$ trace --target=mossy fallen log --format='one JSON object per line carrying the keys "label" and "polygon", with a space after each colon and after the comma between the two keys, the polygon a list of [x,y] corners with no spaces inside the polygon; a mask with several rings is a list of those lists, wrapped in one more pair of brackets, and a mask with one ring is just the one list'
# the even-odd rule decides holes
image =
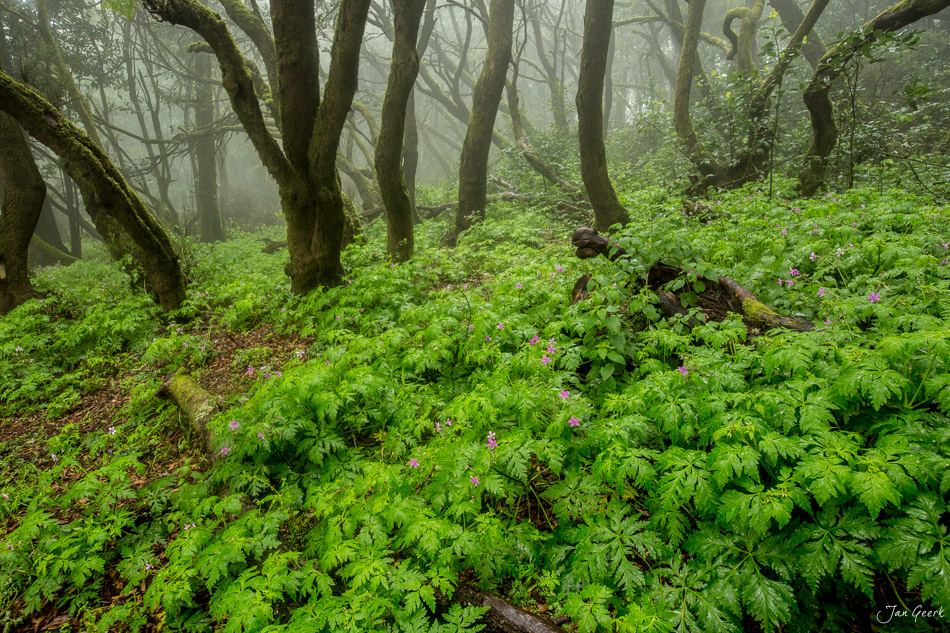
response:
{"label": "mossy fallen log", "polygon": [[[730,311],[739,314],[750,329],[757,331],[782,328],[805,332],[814,328],[814,324],[807,319],[780,315],[760,301],[753,293],[731,278],[720,275],[715,281],[704,280],[705,289],[697,293],[690,283],[684,284],[679,292],[695,292],[698,306],[711,320],[718,320]],[[647,272],[647,286],[657,292],[661,309],[669,316],[685,315],[689,312],[683,307],[677,294],[663,289],[666,284],[687,274],[683,268],[657,262]],[[627,254],[624,249],[590,227],[579,227],[572,236],[572,243],[576,249],[575,254],[579,259],[588,259],[599,255],[615,260]],[[586,298],[589,275],[583,275],[572,289],[572,304]]]}
{"label": "mossy fallen log", "polygon": [[211,419],[218,411],[216,399],[213,395],[201,387],[190,373],[184,368],[180,368],[174,372],[166,376],[158,390],[157,394],[159,398],[170,400],[176,404],[188,418],[205,452],[210,456],[212,455],[212,438],[208,424]]}

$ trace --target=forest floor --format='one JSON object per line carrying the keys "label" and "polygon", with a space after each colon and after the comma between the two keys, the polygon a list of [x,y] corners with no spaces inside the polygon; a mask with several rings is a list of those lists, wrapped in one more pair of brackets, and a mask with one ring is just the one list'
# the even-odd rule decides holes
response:
{"label": "forest floor", "polygon": [[[950,224],[949,210],[899,192],[855,191],[808,201],[772,199],[752,188],[726,196],[709,217],[683,215],[684,202],[660,190],[640,190],[625,199],[636,220],[615,238],[629,257],[576,259],[568,239],[575,227],[544,209],[503,202],[450,251],[438,245],[452,223],[448,215],[420,225],[413,261],[389,264],[379,222],[346,254],[347,284],[294,298],[282,273],[286,253],[262,254],[259,238],[280,238],[274,228],[214,245],[187,244],[189,298],[180,312],[165,316],[111,264],[98,258],[40,272],[35,284],[45,294],[0,320],[0,626],[6,631],[474,631],[500,612],[479,603],[486,591],[570,631],[918,630],[949,630],[950,546],[946,532],[950,486]],[[814,322],[811,331],[753,331],[734,313],[706,321],[695,302],[717,274],[736,279],[777,312]],[[163,377],[183,366],[219,403],[207,453],[180,408],[155,396]],[[897,600],[932,614],[882,625],[877,615]],[[658,260],[685,271],[656,291],[643,283]],[[685,314],[667,318],[657,292],[676,292]],[[571,305],[572,288],[582,273],[591,275],[586,299]]]}

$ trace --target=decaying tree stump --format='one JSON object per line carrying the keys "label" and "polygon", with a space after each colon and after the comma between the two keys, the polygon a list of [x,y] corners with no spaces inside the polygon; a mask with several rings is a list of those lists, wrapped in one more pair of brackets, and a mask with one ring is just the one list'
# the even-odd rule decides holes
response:
{"label": "decaying tree stump", "polygon": [[201,387],[184,367],[179,369],[165,377],[157,393],[158,398],[171,400],[184,412],[191,422],[197,436],[207,454],[212,455],[211,433],[208,424],[211,419],[218,411],[216,400],[213,395]]}
{"label": "decaying tree stump", "polygon": [[[704,280],[706,290],[697,293],[697,304],[710,320],[722,320],[729,311],[739,314],[750,329],[761,331],[777,328],[784,328],[796,331],[806,331],[814,328],[814,324],[806,319],[779,315],[756,298],[754,294],[729,277],[719,276],[716,281]],[[687,272],[682,268],[658,262],[648,270],[647,286],[656,291],[663,311],[669,316],[689,314],[675,293],[661,289],[665,284],[682,276]],[[614,261],[626,254],[626,250],[589,227],[579,227],[572,236],[572,244],[576,247],[575,255],[582,260],[602,255]],[[587,286],[590,276],[585,274],[577,281],[572,292],[572,304],[584,299],[587,295]],[[695,291],[691,284],[687,282],[680,291]]]}

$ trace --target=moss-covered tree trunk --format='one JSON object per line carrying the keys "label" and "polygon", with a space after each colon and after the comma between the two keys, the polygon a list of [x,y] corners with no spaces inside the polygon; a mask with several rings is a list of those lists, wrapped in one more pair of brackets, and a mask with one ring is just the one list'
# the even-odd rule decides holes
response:
{"label": "moss-covered tree trunk", "polygon": [[377,179],[386,210],[387,224],[387,251],[392,260],[398,262],[406,261],[412,256],[414,247],[412,204],[403,173],[401,162],[405,137],[406,112],[419,67],[419,58],[416,46],[419,27],[426,0],[394,0],[392,4],[394,13],[394,33],[392,55],[387,87],[382,106],[380,129],[375,151],[375,163]]}
{"label": "moss-covered tree trunk", "polygon": [[4,315],[33,296],[33,290],[28,274],[28,251],[31,238],[41,213],[46,195],[46,186],[36,165],[21,127],[9,116],[0,111],[0,182],[3,194],[2,205],[0,209],[0,315]]}
{"label": "moss-covered tree trunk", "polygon": [[[195,161],[196,165],[195,184],[196,205],[199,219],[200,237],[202,242],[224,241],[225,235],[218,198],[216,152],[216,144],[214,135],[205,132],[197,141],[195,147]],[[208,131],[213,127],[215,118],[213,99],[211,58],[205,53],[195,53],[195,70],[197,77],[195,84],[195,124],[198,129]]]}
{"label": "moss-covered tree trunk", "polygon": [[939,12],[950,6],[950,0],[904,0],[889,7],[861,27],[858,36],[846,38],[827,52],[821,61],[804,93],[803,98],[810,115],[812,131],[812,138],[803,169],[800,174],[801,190],[804,195],[812,195],[822,186],[828,157],[837,143],[838,131],[829,94],[832,85],[851,59],[864,47],[873,42],[879,33],[896,31],[922,18]]}
{"label": "moss-covered tree trunk", "polygon": [[488,161],[495,121],[505,84],[505,79],[511,59],[515,0],[491,0],[488,33],[488,49],[481,73],[474,88],[473,101],[460,159],[459,180],[459,204],[456,217],[456,231],[460,232],[470,227],[474,218],[483,219],[487,202],[487,183]]}
{"label": "moss-covered tree trunk", "polygon": [[584,22],[584,30],[576,101],[582,178],[594,210],[596,230],[605,231],[613,224],[625,224],[629,219],[627,211],[621,204],[609,179],[603,133],[603,97],[610,33],[612,29],[613,0],[587,0]]}
{"label": "moss-covered tree trunk", "polygon": [[178,260],[167,234],[111,161],[105,151],[31,88],[0,72],[0,109],[14,118],[32,136],[62,158],[69,174],[79,187],[90,215],[94,220],[99,231],[111,245],[120,242],[121,235],[106,233],[114,225],[135,245],[133,254],[142,267],[153,292],[164,310],[178,309],[185,297],[185,284]]}

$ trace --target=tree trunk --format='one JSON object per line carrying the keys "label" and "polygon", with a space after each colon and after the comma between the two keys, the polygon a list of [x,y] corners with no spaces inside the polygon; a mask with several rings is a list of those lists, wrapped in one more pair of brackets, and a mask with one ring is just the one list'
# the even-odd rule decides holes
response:
{"label": "tree trunk", "polygon": [[[556,64],[557,60],[555,56],[549,58],[544,46],[544,40],[541,25],[541,16],[545,3],[538,3],[528,17],[533,31],[537,55],[545,74],[545,79],[550,95],[552,115],[555,129],[562,132],[568,128],[568,122],[563,87],[558,79]],[[562,0],[558,20],[564,15],[564,0]],[[555,25],[555,39],[556,35],[557,25]]]}
{"label": "tree trunk", "polygon": [[458,233],[470,227],[474,218],[484,219],[487,200],[487,183],[488,161],[495,120],[505,85],[505,79],[511,59],[515,0],[491,0],[488,34],[488,49],[483,67],[473,93],[473,103],[460,159],[459,182],[459,205],[456,216],[456,229]]}
{"label": "tree trunk", "polygon": [[168,236],[102,149],[35,91],[0,72],[0,109],[13,117],[34,137],[63,159],[70,176],[79,185],[87,209],[114,254],[123,235],[108,232],[114,225],[131,239],[137,251],[136,255],[161,306],[166,310],[178,309],[185,297],[185,281]]}
{"label": "tree trunk", "polygon": [[[804,15],[796,0],[770,0],[770,4],[775,8],[786,30],[790,33],[794,33],[802,23],[804,19]],[[819,62],[826,52],[825,47],[820,36],[817,32],[813,32],[808,35],[807,42],[803,45],[802,53],[813,69],[817,69]]]}
{"label": "tree trunk", "polygon": [[[68,253],[68,250],[62,239],[52,206],[48,198],[44,200],[42,210],[34,232],[35,236],[61,253]],[[61,260],[60,256],[52,257],[47,254],[46,251],[38,251],[39,255],[35,257],[34,262],[40,265],[51,265]]]}
{"label": "tree trunk", "polygon": [[810,115],[813,136],[800,177],[802,194],[808,196],[813,195],[823,183],[827,159],[837,142],[838,132],[835,122],[833,107],[829,95],[831,85],[844,69],[849,61],[865,46],[876,38],[878,32],[893,32],[950,6],[950,0],[904,0],[889,7],[861,27],[859,36],[844,39],[825,54],[805,91],[803,98]]}
{"label": "tree trunk", "polygon": [[22,129],[12,118],[0,111],[0,171],[3,194],[2,207],[0,211],[0,315],[4,315],[33,296],[34,292],[28,274],[28,250],[31,238],[41,213],[46,195],[46,186],[37,167]]}
{"label": "tree trunk", "polygon": [[[226,240],[218,198],[217,184],[216,143],[214,135],[202,133],[195,145],[196,171],[195,178],[196,184],[195,188],[196,204],[199,218],[200,240],[207,243]],[[195,71],[199,79],[195,84],[195,124],[198,129],[210,129],[214,123],[214,115],[213,92],[211,82],[212,75],[211,58],[205,53],[195,53]]]}
{"label": "tree trunk", "polygon": [[393,0],[394,34],[391,65],[381,113],[381,125],[375,151],[375,164],[378,183],[386,210],[387,222],[387,252],[394,262],[403,262],[412,257],[414,246],[412,211],[412,203],[406,184],[401,165],[405,135],[406,112],[419,67],[419,60],[416,44],[421,19],[426,0]]}
{"label": "tree trunk", "polygon": [[627,211],[621,204],[608,177],[603,132],[603,95],[609,43],[609,34],[612,29],[613,0],[587,0],[584,22],[584,32],[576,100],[582,178],[594,210],[596,229],[606,232],[612,224],[625,224],[629,219]]}

